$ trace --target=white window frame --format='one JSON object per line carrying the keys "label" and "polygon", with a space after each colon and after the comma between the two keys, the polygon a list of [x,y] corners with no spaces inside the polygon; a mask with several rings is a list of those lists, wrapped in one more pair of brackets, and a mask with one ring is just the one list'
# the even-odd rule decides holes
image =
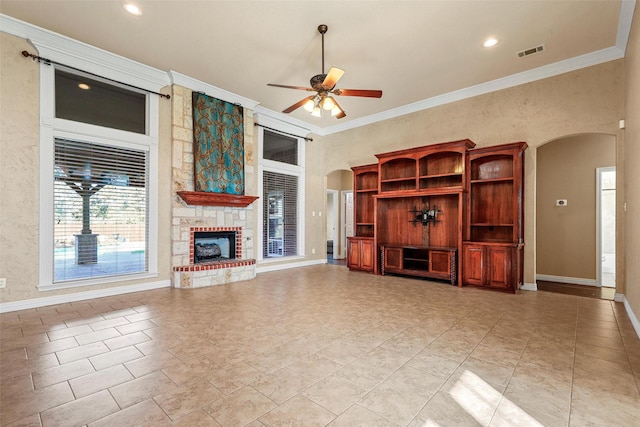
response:
{"label": "white window frame", "polygon": [[[158,277],[158,153],[159,121],[159,95],[146,94],[146,134],[141,134],[62,119],[55,118],[55,66],[40,63],[40,136],[39,277],[38,290],[43,291],[118,282],[125,282]],[[54,158],[55,138],[63,138],[148,151],[148,262],[147,271],[142,273],[83,279],[54,283]],[[159,71],[74,41],[58,39],[50,33],[51,40],[44,42],[29,41],[38,49],[39,55],[75,68],[129,84],[158,91],[168,83],[168,78]]]}
{"label": "white window frame", "polygon": [[[257,225],[258,231],[256,235],[257,244],[256,249],[256,259],[258,263],[264,264],[303,259],[305,256],[305,204],[305,149],[304,138],[300,137],[291,137],[297,139],[298,147],[298,152],[297,165],[290,164],[269,160],[263,158],[264,138],[264,128],[258,126],[258,151],[259,155],[258,174],[258,188],[259,198],[264,204],[264,172],[267,171],[281,174],[297,176],[298,180],[297,230],[297,255],[273,257],[264,258],[263,247],[263,240],[264,232],[263,228],[264,220],[264,210],[261,204],[257,214]],[[300,129],[292,129],[282,122],[271,120],[265,116],[260,116],[260,123],[273,129],[279,130],[286,133],[300,132]]]}

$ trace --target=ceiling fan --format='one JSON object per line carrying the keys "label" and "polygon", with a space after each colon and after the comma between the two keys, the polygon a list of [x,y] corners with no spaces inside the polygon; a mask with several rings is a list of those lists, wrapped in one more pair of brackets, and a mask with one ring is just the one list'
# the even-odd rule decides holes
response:
{"label": "ceiling fan", "polygon": [[347,115],[332,95],[341,96],[351,96],[377,98],[382,98],[382,90],[346,89],[339,89],[335,88],[338,81],[344,74],[343,70],[332,66],[327,74],[324,73],[324,35],[327,31],[327,25],[322,24],[318,26],[318,30],[322,37],[322,73],[314,76],[310,80],[310,88],[306,87],[274,84],[269,83],[268,86],[310,91],[315,91],[316,94],[306,97],[284,110],[283,113],[289,113],[303,106],[312,116],[321,117],[321,109],[331,110],[331,115],[339,119]]}

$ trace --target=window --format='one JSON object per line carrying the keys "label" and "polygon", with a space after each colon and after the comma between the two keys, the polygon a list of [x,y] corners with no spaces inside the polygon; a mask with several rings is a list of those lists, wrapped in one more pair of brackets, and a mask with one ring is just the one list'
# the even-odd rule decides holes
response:
{"label": "window", "polygon": [[148,240],[147,151],[55,138],[54,180],[54,283],[80,279],[145,272],[147,268]]}
{"label": "window", "polygon": [[264,140],[263,157],[265,159],[271,160],[293,165],[298,165],[298,141],[294,138],[289,137],[266,130],[264,132],[265,136]]}
{"label": "window", "polygon": [[275,260],[285,257],[303,256],[302,209],[302,191],[304,180],[304,170],[301,165],[303,148],[301,140],[266,130],[262,130],[259,135],[261,135],[262,157],[261,163],[262,175],[262,210],[260,214],[262,227],[261,240],[261,258]]}
{"label": "window", "polygon": [[263,257],[297,256],[297,240],[298,176],[265,171],[263,177],[264,210],[263,215],[264,220],[263,227],[264,236],[263,243]]}
{"label": "window", "polygon": [[55,74],[55,116],[59,118],[106,127],[144,134],[146,129],[146,94],[122,88],[118,86],[80,75],[56,69]]}
{"label": "window", "polygon": [[41,253],[39,289],[43,290],[153,277],[157,275],[157,135],[158,97],[97,77],[88,77],[80,72],[70,72],[67,68],[47,66],[41,69],[43,87],[41,107],[41,224],[40,231]]}

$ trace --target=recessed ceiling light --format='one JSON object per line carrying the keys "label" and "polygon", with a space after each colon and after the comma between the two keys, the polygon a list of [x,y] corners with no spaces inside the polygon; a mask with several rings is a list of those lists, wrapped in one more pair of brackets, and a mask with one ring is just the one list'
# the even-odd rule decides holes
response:
{"label": "recessed ceiling light", "polygon": [[136,16],[141,16],[142,14],[142,10],[136,5],[132,3],[125,3],[124,5],[123,3],[123,8],[129,13]]}
{"label": "recessed ceiling light", "polygon": [[484,47],[490,47],[495,46],[498,42],[498,40],[494,38],[488,38],[483,44]]}
{"label": "recessed ceiling light", "polygon": [[91,89],[90,88],[90,86],[88,84],[84,83],[79,83],[78,86],[80,89],[87,90]]}

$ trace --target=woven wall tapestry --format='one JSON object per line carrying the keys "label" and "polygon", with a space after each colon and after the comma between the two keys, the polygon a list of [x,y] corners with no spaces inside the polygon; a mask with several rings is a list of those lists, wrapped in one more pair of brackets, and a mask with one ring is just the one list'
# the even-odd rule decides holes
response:
{"label": "woven wall tapestry", "polygon": [[194,157],[195,191],[234,194],[244,194],[244,146],[243,107],[199,93],[193,92],[192,99],[193,109]]}

